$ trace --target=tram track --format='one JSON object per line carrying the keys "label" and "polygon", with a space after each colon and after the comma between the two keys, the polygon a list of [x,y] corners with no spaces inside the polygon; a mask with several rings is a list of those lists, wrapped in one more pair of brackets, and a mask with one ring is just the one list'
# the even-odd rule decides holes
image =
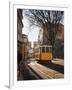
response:
{"label": "tram track", "polygon": [[64,78],[64,74],[63,74],[59,72],[44,66],[38,63],[32,62],[29,64],[28,63],[28,67],[37,75],[39,75],[37,76],[41,79],[55,79]]}

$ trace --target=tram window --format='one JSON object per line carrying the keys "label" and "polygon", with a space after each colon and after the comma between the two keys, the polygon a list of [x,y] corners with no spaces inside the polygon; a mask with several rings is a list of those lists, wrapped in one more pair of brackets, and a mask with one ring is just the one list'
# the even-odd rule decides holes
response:
{"label": "tram window", "polygon": [[46,47],[46,52],[49,52],[49,47]]}
{"label": "tram window", "polygon": [[52,47],[50,47],[50,51],[52,52]]}
{"label": "tram window", "polygon": [[45,52],[45,47],[42,47],[42,52]]}

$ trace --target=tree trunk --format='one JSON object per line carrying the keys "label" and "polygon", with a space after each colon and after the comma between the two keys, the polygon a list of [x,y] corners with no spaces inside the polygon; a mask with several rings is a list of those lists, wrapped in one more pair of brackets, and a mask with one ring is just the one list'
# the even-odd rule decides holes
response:
{"label": "tree trunk", "polygon": [[49,32],[48,25],[45,24],[43,27],[43,44],[46,45],[50,45],[49,36]]}

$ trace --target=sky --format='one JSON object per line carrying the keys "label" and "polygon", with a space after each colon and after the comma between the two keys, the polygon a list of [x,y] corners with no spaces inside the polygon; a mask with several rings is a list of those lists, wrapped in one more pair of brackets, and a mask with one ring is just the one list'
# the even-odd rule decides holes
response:
{"label": "sky", "polygon": [[38,41],[38,35],[40,28],[38,26],[34,26],[30,27],[30,23],[27,17],[24,13],[23,11],[23,18],[22,23],[23,21],[24,26],[22,30],[22,33],[28,35],[28,40],[31,41],[32,45],[33,48],[33,43],[34,41]]}

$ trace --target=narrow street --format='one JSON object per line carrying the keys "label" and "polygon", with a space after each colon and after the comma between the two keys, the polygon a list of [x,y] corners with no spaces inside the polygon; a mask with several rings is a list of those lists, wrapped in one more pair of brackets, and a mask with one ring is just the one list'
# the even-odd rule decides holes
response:
{"label": "narrow street", "polygon": [[[24,74],[24,76],[20,76],[20,80],[21,80],[21,78],[22,78],[22,80],[24,79],[24,80],[39,80],[39,79],[63,79],[64,78],[64,65],[63,64],[64,62],[63,60],[57,60],[57,59],[55,60],[56,59],[52,60],[52,62],[51,63],[38,63],[36,60],[33,59],[30,61],[27,62],[27,69],[25,69],[26,70]],[[24,68],[25,68],[25,67]],[[22,77],[23,77],[23,78]]]}

